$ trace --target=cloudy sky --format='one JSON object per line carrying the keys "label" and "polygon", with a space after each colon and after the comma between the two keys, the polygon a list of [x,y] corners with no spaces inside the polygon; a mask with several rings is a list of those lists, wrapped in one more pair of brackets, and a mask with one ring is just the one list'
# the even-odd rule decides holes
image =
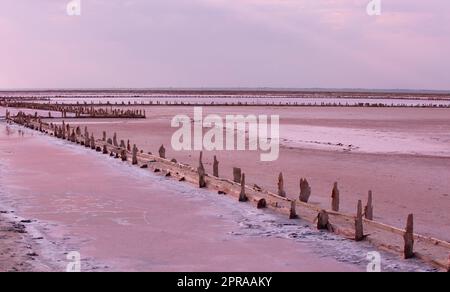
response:
{"label": "cloudy sky", "polygon": [[0,0],[0,88],[90,88],[171,87],[253,87],[439,89],[450,89],[450,2],[446,0],[382,0],[382,15],[369,17],[366,12],[367,0],[82,0],[82,16],[70,17],[65,13],[68,0]]}

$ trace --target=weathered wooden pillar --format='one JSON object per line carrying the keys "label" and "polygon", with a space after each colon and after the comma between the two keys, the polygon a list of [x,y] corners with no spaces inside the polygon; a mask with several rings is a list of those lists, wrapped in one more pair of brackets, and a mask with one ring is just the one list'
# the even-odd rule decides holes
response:
{"label": "weathered wooden pillar", "polygon": [[107,144],[112,145],[113,145],[113,142],[111,138],[108,138],[107,143]]}
{"label": "weathered wooden pillar", "polygon": [[241,183],[242,173],[242,172],[240,168],[234,167],[233,170],[233,181],[236,183]]}
{"label": "weathered wooden pillar", "polygon": [[108,154],[107,146],[105,143],[103,146],[103,154]]}
{"label": "weathered wooden pillar", "polygon": [[245,185],[245,174],[243,173],[240,180],[241,185],[241,189],[239,197],[239,201],[242,202],[247,202],[248,200],[248,198],[246,194]]}
{"label": "weathered wooden pillar", "polygon": [[405,232],[404,237],[404,258],[406,259],[413,258],[414,256],[414,235],[413,218],[413,214],[409,214],[407,219],[407,223]]}
{"label": "weathered wooden pillar", "polygon": [[90,144],[91,149],[95,150],[96,148],[94,135],[92,134],[91,133]]}
{"label": "weathered wooden pillar", "polygon": [[219,177],[219,161],[218,161],[216,156],[214,156],[213,169],[213,176],[218,177]]}
{"label": "weathered wooden pillar", "polygon": [[284,189],[284,182],[283,175],[284,174],[280,173],[278,179],[278,195],[282,197],[286,197],[286,193]]}
{"label": "weathered wooden pillar", "polygon": [[122,154],[120,154],[122,161],[127,161],[127,157],[126,150],[124,149],[122,149],[120,153]]}
{"label": "weathered wooden pillar", "polygon": [[205,176],[206,174],[204,166],[202,160],[203,152],[200,152],[199,163],[198,169],[199,183],[199,188],[205,188],[206,186]]}
{"label": "weathered wooden pillar", "polygon": [[322,210],[318,213],[317,222],[317,228],[320,230],[330,230],[330,226],[328,213],[324,210]]}
{"label": "weathered wooden pillar", "polygon": [[160,145],[162,146],[159,148],[159,154],[160,158],[165,159],[166,159],[166,148],[165,150],[164,145]]}
{"label": "weathered wooden pillar", "polygon": [[113,139],[113,145],[116,147],[118,147],[117,136],[116,132],[115,134],[114,132]]}
{"label": "weathered wooden pillar", "polygon": [[85,131],[85,138],[84,136],[85,140],[85,146],[86,148],[90,147],[90,143],[89,132]]}
{"label": "weathered wooden pillar", "polygon": [[131,141],[127,140],[127,151],[131,151],[131,147],[130,142]]}
{"label": "weathered wooden pillar", "polygon": [[259,200],[258,199],[257,208],[259,209],[263,209],[267,207],[267,204],[265,199],[263,198]]}
{"label": "weathered wooden pillar", "polygon": [[126,148],[124,140],[121,140],[120,142],[120,146],[119,147],[123,149],[127,149]]}
{"label": "weathered wooden pillar", "polygon": [[77,141],[75,132],[72,128],[72,133],[70,137],[70,141],[74,143],[78,142]]}
{"label": "weathered wooden pillar", "polygon": [[291,203],[289,219],[297,219],[298,217],[296,210],[296,200],[292,200],[294,201],[291,201]]}
{"label": "weathered wooden pillar", "polygon": [[301,202],[308,203],[309,199],[311,195],[311,187],[310,187],[308,182],[305,178],[301,178],[300,181],[300,194],[299,198]]}
{"label": "weathered wooden pillar", "polygon": [[368,220],[373,220],[373,196],[372,191],[369,191],[368,196],[368,201],[364,211],[365,217]]}
{"label": "weathered wooden pillar", "polygon": [[331,206],[333,211],[337,212],[339,211],[340,199],[340,195],[338,187],[338,183],[336,182],[335,181],[334,186],[332,192],[332,202]]}
{"label": "weathered wooden pillar", "polygon": [[136,165],[138,164],[138,160],[137,157],[138,149],[134,143],[132,153],[132,165]]}
{"label": "weathered wooden pillar", "polygon": [[355,241],[362,241],[365,237],[364,238],[363,224],[363,220],[362,201],[360,200],[358,201],[357,210],[357,214],[355,220]]}
{"label": "weathered wooden pillar", "polygon": [[103,136],[102,141],[105,142],[107,138],[106,139],[107,134],[106,136],[106,131],[103,131]]}

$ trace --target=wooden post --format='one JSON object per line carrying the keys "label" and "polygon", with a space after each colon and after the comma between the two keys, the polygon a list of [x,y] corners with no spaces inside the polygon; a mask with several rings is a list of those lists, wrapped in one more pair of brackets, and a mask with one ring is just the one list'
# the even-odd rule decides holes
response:
{"label": "wooden post", "polygon": [[103,136],[102,141],[105,142],[106,140],[106,131],[103,131]]}
{"label": "wooden post", "polygon": [[311,195],[311,187],[310,187],[308,182],[307,179],[303,178],[301,178],[300,181],[300,196],[299,198],[301,202],[308,203],[309,199]]}
{"label": "wooden post", "polygon": [[364,214],[365,212],[365,218],[368,220],[373,220],[373,196],[372,191],[369,191],[368,196],[368,201],[366,206],[365,209]]}
{"label": "wooden post", "polygon": [[284,189],[284,182],[283,175],[284,174],[280,173],[278,179],[278,195],[282,197],[286,197],[286,193]]}
{"label": "wooden post", "polygon": [[159,154],[160,158],[165,159],[166,159],[166,151],[164,147],[164,145],[160,145],[162,146],[159,148]]}
{"label": "wooden post", "polygon": [[267,206],[266,200],[263,198],[259,200],[257,204],[257,208],[260,209],[266,208]]}
{"label": "wooden post", "polygon": [[215,177],[219,177],[219,161],[218,161],[216,156],[214,156],[213,171],[213,176]]}
{"label": "wooden post", "polygon": [[360,200],[358,201],[357,210],[357,214],[355,220],[355,241],[361,241],[365,238],[363,228],[363,220],[362,201]]}
{"label": "wooden post", "polygon": [[205,174],[205,169],[202,160],[203,152],[200,152],[199,164],[198,168],[199,182],[199,188],[204,188],[206,187]]}
{"label": "wooden post", "polygon": [[240,168],[234,167],[233,170],[233,181],[236,183],[241,183],[241,176],[242,178],[241,170]]}
{"label": "wooden post", "polygon": [[405,232],[404,237],[404,258],[406,259],[413,258],[414,256],[414,235],[413,218],[413,214],[409,214],[407,219],[407,223]]}
{"label": "wooden post", "polygon": [[121,151],[121,155],[120,153],[122,161],[127,161],[127,156],[126,151],[127,150],[123,149]]}
{"label": "wooden post", "polygon": [[127,151],[131,151],[131,147],[130,142],[131,141],[127,140]]}
{"label": "wooden post", "polygon": [[116,132],[115,134],[114,132],[113,139],[113,145],[116,147],[118,147],[117,136]]}
{"label": "wooden post", "polygon": [[292,200],[294,201],[291,201],[291,205],[289,219],[297,219],[298,217],[297,213],[296,212],[296,200]]}
{"label": "wooden post", "polygon": [[330,228],[329,218],[328,214],[325,210],[321,210],[318,215],[317,220],[317,228],[320,230],[329,230]]}
{"label": "wooden post", "polygon": [[334,186],[332,192],[332,211],[339,212],[340,199],[340,195],[338,187],[338,183],[336,182],[335,181]]}
{"label": "wooden post", "polygon": [[242,202],[247,202],[248,200],[247,195],[246,197],[245,186],[245,174],[243,173],[241,178],[240,181],[241,185],[241,189],[239,197],[239,201]]}
{"label": "wooden post", "polygon": [[104,144],[103,147],[103,154],[108,154],[108,152],[106,144]]}
{"label": "wooden post", "polygon": [[91,134],[90,143],[90,145],[91,149],[95,150],[96,148],[95,143],[95,139],[93,134]]}
{"label": "wooden post", "polygon": [[134,143],[132,153],[132,165],[136,165],[138,164],[138,160],[137,157],[138,149]]}
{"label": "wooden post", "polygon": [[121,140],[120,143],[120,148],[125,149],[126,149],[125,143],[124,140]]}

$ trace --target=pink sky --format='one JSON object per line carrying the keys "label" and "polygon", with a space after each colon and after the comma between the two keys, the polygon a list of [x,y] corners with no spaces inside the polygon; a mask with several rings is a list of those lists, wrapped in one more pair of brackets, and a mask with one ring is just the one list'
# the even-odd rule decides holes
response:
{"label": "pink sky", "polygon": [[450,2],[446,0],[382,0],[383,6],[382,16],[368,17],[365,7],[370,0],[87,0],[82,0],[82,16],[68,17],[64,9],[68,0],[2,0],[0,11],[0,88],[55,88],[184,87],[243,87],[362,88],[445,89],[450,89],[450,15]]}

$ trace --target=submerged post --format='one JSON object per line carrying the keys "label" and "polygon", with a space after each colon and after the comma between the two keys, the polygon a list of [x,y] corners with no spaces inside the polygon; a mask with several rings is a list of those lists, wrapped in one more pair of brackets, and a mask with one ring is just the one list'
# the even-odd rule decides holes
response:
{"label": "submerged post", "polygon": [[219,177],[219,161],[218,161],[216,156],[214,156],[213,171],[213,176],[215,177]]}
{"label": "submerged post", "polygon": [[334,186],[332,192],[332,210],[336,212],[340,211],[339,210],[340,199],[340,195],[338,187],[338,183],[336,182],[335,181]]}
{"label": "submerged post", "polygon": [[362,241],[364,238],[363,224],[363,220],[362,201],[360,200],[358,201],[357,210],[357,214],[355,220],[355,241]]}
{"label": "submerged post", "polygon": [[282,197],[286,197],[286,193],[284,189],[284,182],[283,175],[284,174],[280,173],[278,179],[278,195]]}
{"label": "submerged post", "polygon": [[407,223],[405,232],[404,237],[404,258],[406,259],[413,258],[414,256],[414,239],[413,214],[409,214],[407,219]]}
{"label": "submerged post", "polygon": [[368,201],[364,211],[365,215],[365,218],[368,220],[373,220],[373,196],[372,191],[369,191],[368,196]]}
{"label": "submerged post", "polygon": [[245,186],[245,174],[242,174],[242,176],[240,180],[241,185],[241,189],[239,197],[239,201],[242,202],[247,202],[248,200],[247,195],[246,197]]}
{"label": "submerged post", "polygon": [[303,178],[301,178],[300,181],[300,196],[299,198],[301,202],[308,203],[309,199],[311,195],[311,187],[310,187],[308,182],[307,179]]}

